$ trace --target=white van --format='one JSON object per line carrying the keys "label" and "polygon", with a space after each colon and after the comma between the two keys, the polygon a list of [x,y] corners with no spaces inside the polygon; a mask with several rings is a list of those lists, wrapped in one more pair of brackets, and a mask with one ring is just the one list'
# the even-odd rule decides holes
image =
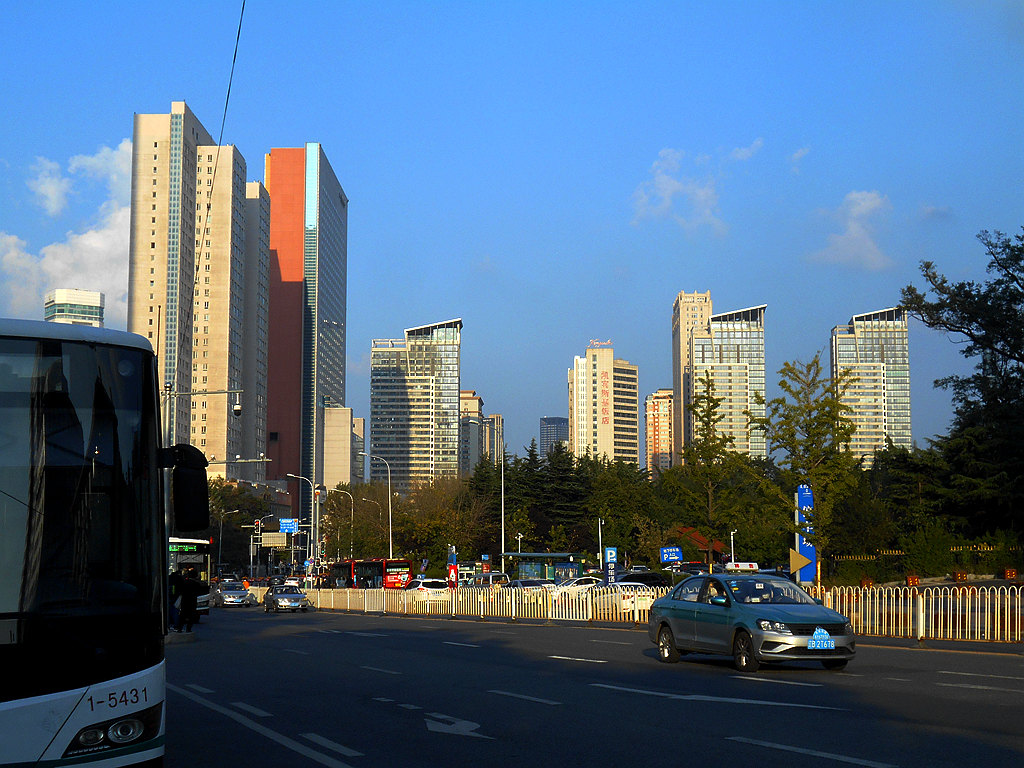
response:
{"label": "white van", "polygon": [[509,583],[510,581],[508,574],[501,572],[492,572],[474,575],[470,582],[470,586],[477,587],[486,587],[497,588]]}

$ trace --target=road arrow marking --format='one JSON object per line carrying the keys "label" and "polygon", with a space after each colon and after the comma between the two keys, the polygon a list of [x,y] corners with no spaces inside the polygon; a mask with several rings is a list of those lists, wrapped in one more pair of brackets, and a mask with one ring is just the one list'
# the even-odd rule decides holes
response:
{"label": "road arrow marking", "polygon": [[[428,718],[436,718],[433,720],[425,718],[426,727],[429,731],[481,738],[493,740],[493,737],[483,735],[475,732],[481,725],[478,723],[459,719],[446,715],[438,713],[428,713]],[[448,722],[438,722],[438,720],[446,721]]]}

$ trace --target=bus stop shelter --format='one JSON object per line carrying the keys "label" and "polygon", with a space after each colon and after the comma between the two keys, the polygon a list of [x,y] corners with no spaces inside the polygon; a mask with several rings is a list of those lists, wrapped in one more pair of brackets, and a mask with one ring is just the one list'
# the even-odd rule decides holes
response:
{"label": "bus stop shelter", "polygon": [[581,553],[565,552],[543,552],[539,553],[519,552],[506,552],[501,556],[513,562],[510,576],[514,579],[546,578],[559,582],[580,575],[583,564]]}

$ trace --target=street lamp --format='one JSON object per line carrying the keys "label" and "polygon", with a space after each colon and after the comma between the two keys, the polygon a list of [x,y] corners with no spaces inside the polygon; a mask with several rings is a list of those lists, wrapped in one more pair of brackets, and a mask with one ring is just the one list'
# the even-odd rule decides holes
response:
{"label": "street lamp", "polygon": [[518,545],[518,552],[520,555],[522,551],[521,548],[521,542],[523,537],[523,533],[517,533],[515,537],[516,539],[517,537]]}
{"label": "street lamp", "polygon": [[376,459],[382,461],[385,465],[387,469],[388,483],[389,519],[388,531],[389,549],[388,559],[393,558],[392,522],[392,498],[391,473],[390,464],[383,458],[379,456],[369,454],[365,452],[359,452],[358,455],[362,456],[366,456],[371,459]]}
{"label": "street lamp", "polygon": [[600,516],[598,519],[598,532],[599,546],[598,551],[599,559],[599,563],[602,573],[604,570],[603,553],[602,532],[602,527],[605,521]]}
{"label": "street lamp", "polygon": [[350,559],[354,559],[354,497],[347,491],[340,489],[328,489],[328,494],[333,491],[344,494],[350,498],[351,506],[350,533]]}
{"label": "street lamp", "polygon": [[239,513],[242,510],[236,509],[229,511],[222,511],[219,515],[218,555],[217,567],[219,569],[223,561],[222,556],[223,523],[227,515]]}
{"label": "street lamp", "polygon": [[310,534],[309,541],[307,545],[307,554],[310,559],[314,557],[312,548],[316,533],[314,525],[315,509],[315,491],[313,482],[309,478],[291,473],[286,473],[286,476],[295,479],[302,480],[309,484],[311,494],[310,527]]}
{"label": "street lamp", "polygon": [[735,562],[734,543],[734,536],[737,532],[737,530],[731,530],[730,533],[730,562]]}
{"label": "street lamp", "polygon": [[[501,571],[505,572],[505,560],[504,556],[506,536],[505,535],[505,484],[504,480],[505,458],[505,449],[504,440],[502,434],[500,459],[501,465],[501,557]],[[475,423],[485,427],[491,430],[492,438],[497,432],[492,422],[488,421],[482,421],[470,418],[462,420],[468,423]]]}
{"label": "street lamp", "polygon": [[372,503],[378,507],[379,522],[382,514],[382,508],[379,502],[364,497],[361,499],[365,502]]}

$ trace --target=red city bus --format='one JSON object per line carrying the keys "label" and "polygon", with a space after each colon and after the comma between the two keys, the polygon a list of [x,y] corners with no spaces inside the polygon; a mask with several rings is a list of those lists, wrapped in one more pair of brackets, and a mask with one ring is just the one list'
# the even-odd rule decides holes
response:
{"label": "red city bus", "polygon": [[358,588],[365,589],[386,588],[403,589],[411,579],[412,566],[410,560],[394,559],[380,559],[360,560],[348,559],[331,565],[328,586],[332,588]]}

